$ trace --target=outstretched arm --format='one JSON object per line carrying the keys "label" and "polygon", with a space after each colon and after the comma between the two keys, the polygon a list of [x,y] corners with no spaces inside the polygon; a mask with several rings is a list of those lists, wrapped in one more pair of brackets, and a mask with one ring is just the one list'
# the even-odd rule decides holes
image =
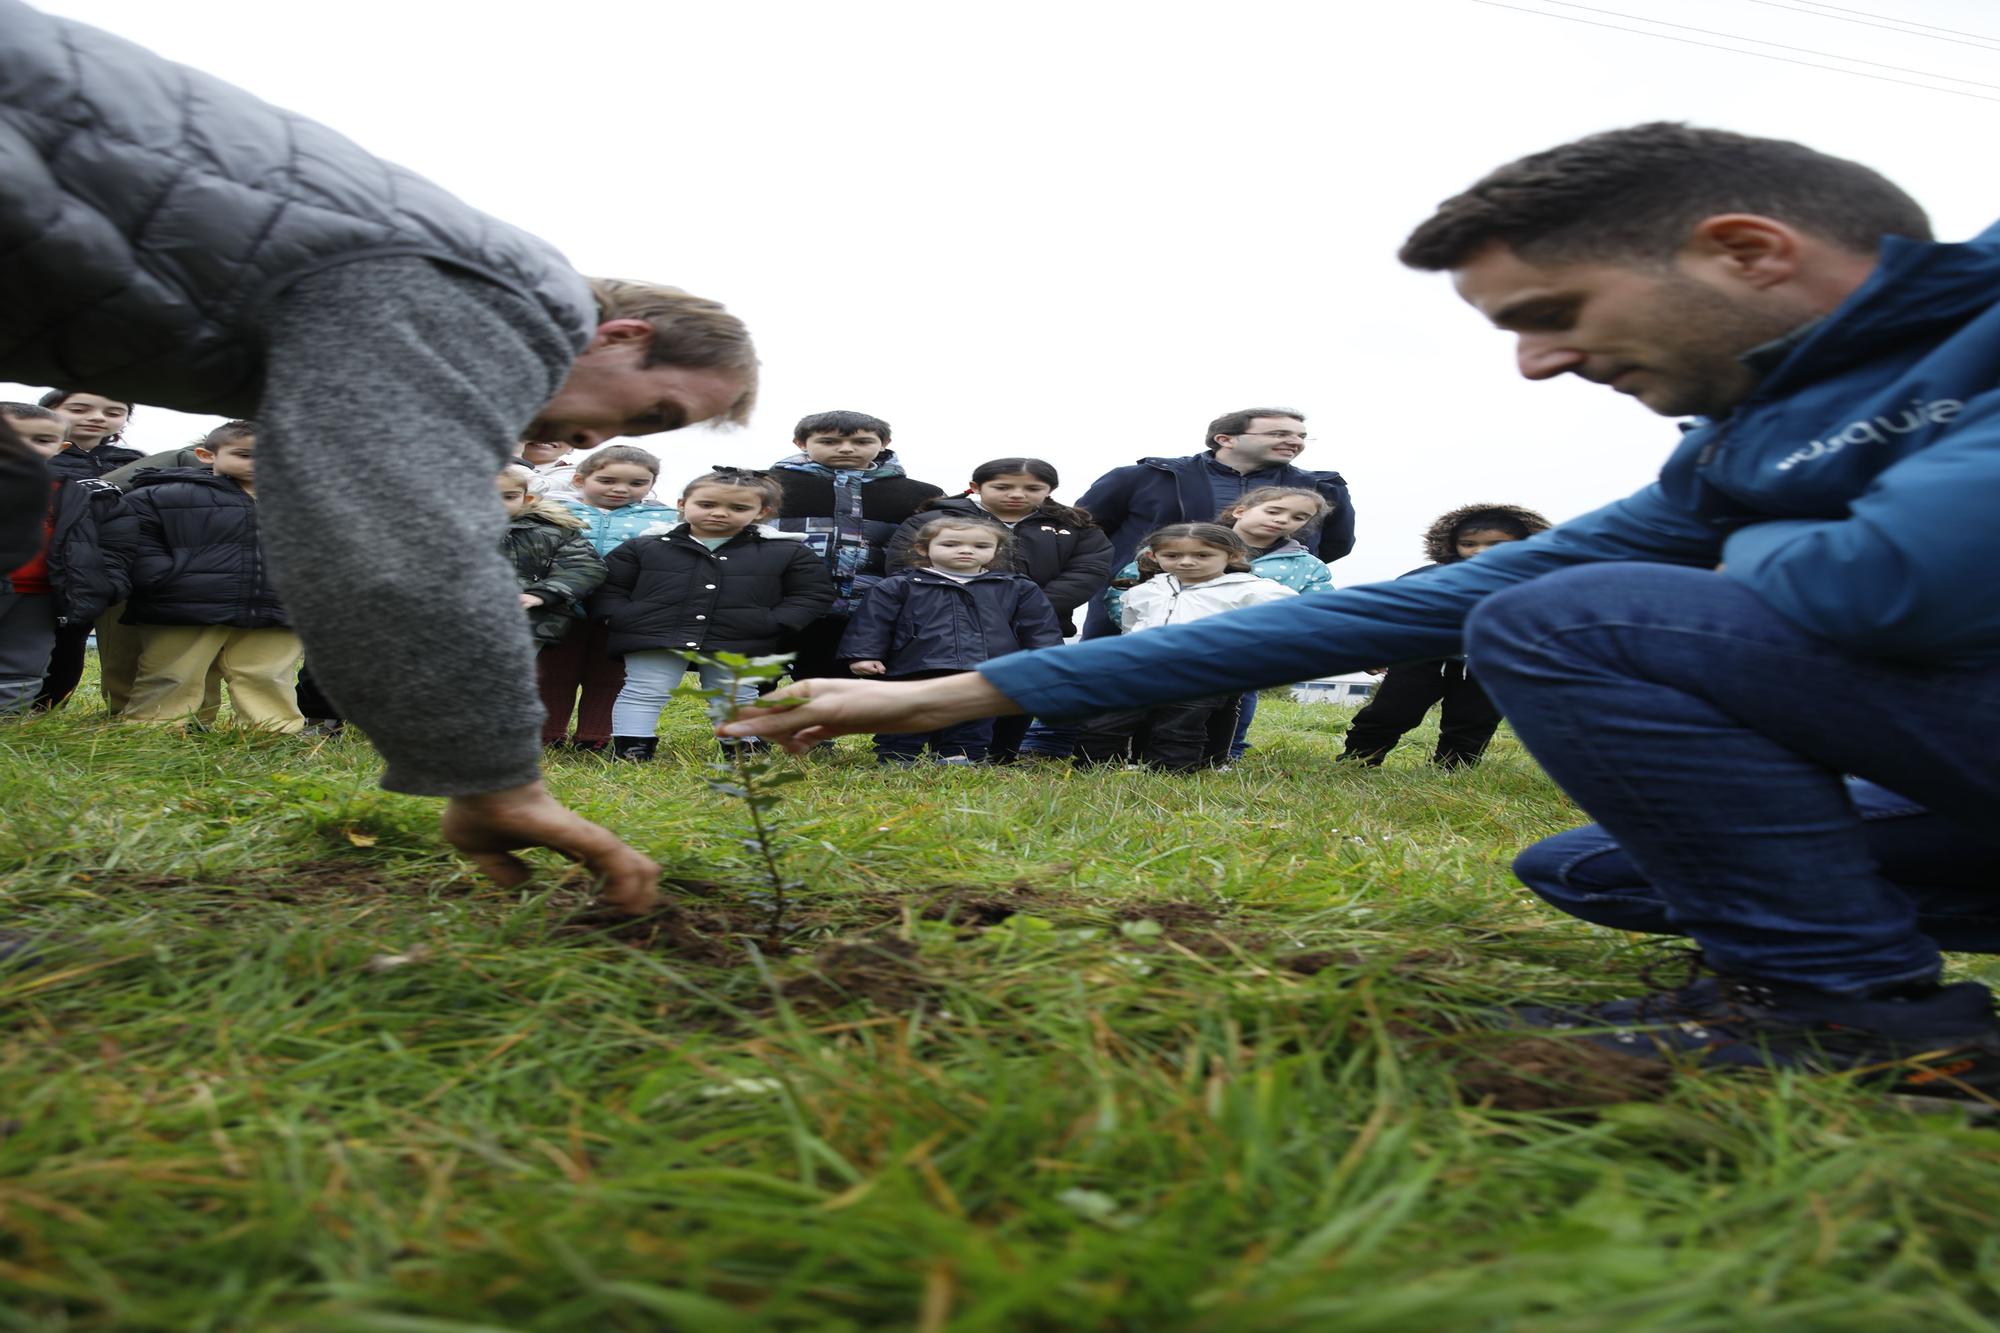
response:
{"label": "outstretched arm", "polygon": [[1478,602],[1495,591],[1577,563],[1635,560],[1713,567],[1720,549],[1716,534],[1704,521],[1672,504],[1656,486],[1553,530],[1419,579],[1321,591],[1138,634],[1001,657],[980,666],[983,688],[960,676],[893,684],[809,682],[771,695],[770,704],[806,700],[784,712],[750,710],[728,734],[785,737],[788,748],[801,748],[800,737],[816,739],[852,732],[928,730],[976,717],[1022,711],[1059,721],[1165,702],[1264,687],[1395,662],[1448,655],[1458,650],[1464,619]]}
{"label": "outstretched arm", "polygon": [[821,741],[842,735],[935,730],[970,719],[1019,713],[1024,710],[975,671],[924,680],[893,682],[810,678],[774,693],[768,701],[785,707],[744,707],[738,720],[718,727],[718,734],[731,737],[761,736],[773,739],[791,752],[802,753]]}

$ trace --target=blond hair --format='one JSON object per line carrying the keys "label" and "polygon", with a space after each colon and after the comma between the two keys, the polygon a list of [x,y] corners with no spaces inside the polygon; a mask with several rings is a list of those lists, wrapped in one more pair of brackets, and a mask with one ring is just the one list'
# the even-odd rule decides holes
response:
{"label": "blond hair", "polygon": [[600,323],[618,319],[640,319],[652,326],[653,336],[645,365],[666,364],[697,369],[716,369],[736,372],[743,380],[744,390],[722,417],[733,424],[747,424],[755,405],[759,364],[748,328],[718,302],[701,298],[673,286],[610,278],[587,279],[597,304]]}

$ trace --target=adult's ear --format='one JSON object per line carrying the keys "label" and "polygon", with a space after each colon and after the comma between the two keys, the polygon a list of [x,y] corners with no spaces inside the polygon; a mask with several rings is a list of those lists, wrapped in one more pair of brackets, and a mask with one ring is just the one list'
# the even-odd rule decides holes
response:
{"label": "adult's ear", "polygon": [[651,324],[640,318],[619,318],[602,322],[597,328],[588,350],[594,350],[601,347],[617,347],[638,344],[650,345],[654,332]]}
{"label": "adult's ear", "polygon": [[1795,279],[1810,242],[1804,233],[1784,221],[1757,214],[1731,213],[1709,216],[1694,225],[1681,253],[1684,260],[1761,290]]}

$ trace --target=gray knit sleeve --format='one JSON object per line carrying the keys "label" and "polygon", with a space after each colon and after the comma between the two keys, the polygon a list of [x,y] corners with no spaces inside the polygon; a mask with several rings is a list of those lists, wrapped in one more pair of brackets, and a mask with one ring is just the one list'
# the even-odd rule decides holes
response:
{"label": "gray knit sleeve", "polygon": [[268,560],[315,679],[388,761],[382,785],[392,790],[439,797],[486,792],[530,782],[539,775],[539,707],[531,639],[523,630],[516,579],[498,549],[506,520],[491,479],[512,454],[520,431],[566,376],[575,348],[536,303],[483,278],[412,257],[354,261],[302,278],[265,307],[266,373],[259,409],[258,490]]}

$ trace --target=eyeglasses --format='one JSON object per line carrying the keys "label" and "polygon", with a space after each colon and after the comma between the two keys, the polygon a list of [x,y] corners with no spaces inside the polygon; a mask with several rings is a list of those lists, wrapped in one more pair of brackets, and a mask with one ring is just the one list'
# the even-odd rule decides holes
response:
{"label": "eyeglasses", "polygon": [[1261,431],[1259,432],[1240,432],[1238,437],[1259,437],[1275,439],[1294,439],[1304,443],[1311,443],[1317,438],[1299,431]]}

